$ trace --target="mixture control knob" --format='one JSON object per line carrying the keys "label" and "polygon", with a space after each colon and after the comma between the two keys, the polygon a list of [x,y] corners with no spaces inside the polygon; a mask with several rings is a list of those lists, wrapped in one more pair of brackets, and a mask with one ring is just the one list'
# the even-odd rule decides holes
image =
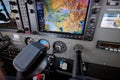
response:
{"label": "mixture control knob", "polygon": [[83,45],[77,44],[72,48],[76,51],[83,51],[84,48]]}
{"label": "mixture control knob", "polygon": [[26,34],[30,34],[30,30],[27,26],[25,29],[24,27],[24,30]]}
{"label": "mixture control knob", "polygon": [[27,27],[23,30],[27,31],[31,30]]}

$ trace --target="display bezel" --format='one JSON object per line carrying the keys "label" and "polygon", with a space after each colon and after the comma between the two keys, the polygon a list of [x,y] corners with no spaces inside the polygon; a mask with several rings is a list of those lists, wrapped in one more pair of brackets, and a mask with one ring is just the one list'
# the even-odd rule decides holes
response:
{"label": "display bezel", "polygon": [[[90,2],[92,0],[88,0],[88,5],[86,11],[86,15],[84,21],[85,19],[84,24],[84,26],[82,30],[82,33],[78,34],[66,32],[50,31],[42,30],[41,29],[41,24],[39,23],[40,19],[38,17],[37,19],[38,21],[39,31],[41,35],[50,36],[60,37],[65,38],[76,39],[80,39],[80,40],[84,38],[85,28],[88,26],[86,25],[89,12]],[[35,2],[36,6],[36,10],[37,18],[39,15],[38,16],[37,6],[37,2],[41,1],[43,0],[36,0]],[[45,28],[45,24],[43,24],[44,26]],[[44,14],[43,13],[43,15],[44,15]]]}

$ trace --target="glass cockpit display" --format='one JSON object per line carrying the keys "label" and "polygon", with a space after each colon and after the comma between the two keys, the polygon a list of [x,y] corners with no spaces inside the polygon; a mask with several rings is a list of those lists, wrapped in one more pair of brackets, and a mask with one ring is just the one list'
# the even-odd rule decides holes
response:
{"label": "glass cockpit display", "polygon": [[2,23],[9,22],[10,16],[9,15],[10,11],[10,7],[9,2],[5,0],[1,0],[0,3],[0,23]]}
{"label": "glass cockpit display", "polygon": [[[40,22],[41,24],[41,21],[43,21],[45,25],[46,26],[42,27],[41,31],[45,31],[43,30],[50,32],[68,33],[73,34],[83,34],[84,29],[85,27],[85,23],[87,15],[87,12],[89,0],[56,0],[58,1],[54,0],[42,0],[40,1],[44,1],[42,2],[39,1],[41,0],[37,0],[36,6],[37,10],[39,23],[41,26]],[[42,13],[40,13],[41,8],[42,6],[44,14]],[[42,20],[40,19],[43,18],[39,15],[43,15],[44,17],[44,19]]]}
{"label": "glass cockpit display", "polygon": [[[15,26],[15,22],[14,15],[11,11],[11,7],[9,3],[10,0],[0,0],[0,28],[7,28],[5,27],[10,28],[12,27],[13,29]],[[10,27],[7,27],[8,26]]]}

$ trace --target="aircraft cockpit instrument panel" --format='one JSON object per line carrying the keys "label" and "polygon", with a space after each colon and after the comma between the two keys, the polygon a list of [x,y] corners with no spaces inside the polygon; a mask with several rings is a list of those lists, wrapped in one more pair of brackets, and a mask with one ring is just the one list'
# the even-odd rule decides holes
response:
{"label": "aircraft cockpit instrument panel", "polygon": [[11,40],[15,47],[17,47],[21,49],[25,47],[27,45],[25,44],[30,44],[36,42],[36,41],[45,46],[48,48],[48,54],[50,54],[54,51],[58,57],[62,57],[70,59],[74,59],[75,53],[76,52],[72,49],[74,45],[79,44],[84,46],[83,55],[82,53],[83,61],[112,66],[119,67],[120,67],[119,60],[120,62],[120,54],[113,54],[115,53],[119,53],[120,51],[120,36],[119,38],[120,30],[120,0],[56,0],[4,0],[0,0],[0,31],[1,31],[3,35],[8,35],[11,39]]}

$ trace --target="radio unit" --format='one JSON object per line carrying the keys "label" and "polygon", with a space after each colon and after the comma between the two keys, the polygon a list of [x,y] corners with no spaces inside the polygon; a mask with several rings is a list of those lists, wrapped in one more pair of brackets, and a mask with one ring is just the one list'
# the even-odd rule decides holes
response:
{"label": "radio unit", "polygon": [[103,41],[98,41],[96,46],[97,48],[109,51],[120,52],[120,43],[115,42]]}

